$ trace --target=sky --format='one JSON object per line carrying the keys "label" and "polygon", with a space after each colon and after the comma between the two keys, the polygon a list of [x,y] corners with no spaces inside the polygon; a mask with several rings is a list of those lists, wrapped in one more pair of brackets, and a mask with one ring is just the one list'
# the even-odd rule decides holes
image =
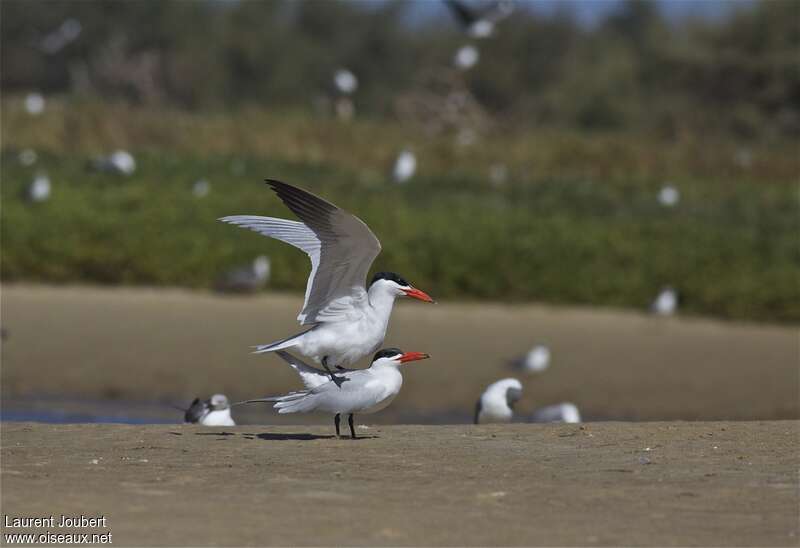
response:
{"label": "sky", "polygon": [[[688,17],[710,19],[717,19],[724,18],[740,9],[746,9],[754,4],[757,0],[655,0],[664,15],[670,19],[680,19]],[[545,14],[553,13],[566,4],[573,8],[578,20],[591,27],[626,0],[516,0],[517,6],[523,9],[528,9]],[[410,9],[409,17],[412,21],[441,16],[447,14],[447,9],[442,2],[435,0],[414,0]],[[387,0],[354,0],[368,3]]]}

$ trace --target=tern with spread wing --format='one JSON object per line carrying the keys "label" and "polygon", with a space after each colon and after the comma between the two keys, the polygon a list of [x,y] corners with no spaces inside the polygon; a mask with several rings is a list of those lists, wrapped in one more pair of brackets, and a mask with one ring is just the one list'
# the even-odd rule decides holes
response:
{"label": "tern with spread wing", "polygon": [[360,370],[346,369],[340,373],[342,382],[339,386],[331,380],[326,372],[310,366],[285,351],[277,351],[278,355],[294,368],[307,389],[280,396],[250,400],[239,402],[233,405],[262,402],[273,402],[279,414],[306,412],[325,412],[334,414],[334,422],[337,436],[340,436],[340,419],[342,414],[347,414],[351,437],[356,438],[353,422],[353,417],[355,413],[367,414],[379,411],[388,406],[400,391],[404,379],[398,367],[405,363],[429,358],[428,354],[417,352],[403,352],[398,349],[391,348],[382,350],[376,353],[369,368]]}
{"label": "tern with spread wing", "polygon": [[243,227],[292,245],[308,254],[312,266],[306,289],[304,305],[298,317],[300,325],[311,325],[309,330],[282,340],[256,347],[256,353],[293,349],[321,364],[338,387],[343,380],[332,372],[333,367],[341,369],[378,350],[383,343],[394,302],[397,297],[406,296],[433,303],[431,297],[394,273],[380,272],[374,275],[368,287],[363,284],[371,265],[381,250],[380,242],[362,220],[323,199],[297,187],[275,180],[265,180],[288,208],[300,218],[302,222],[268,217],[244,215],[222,217],[221,221]]}

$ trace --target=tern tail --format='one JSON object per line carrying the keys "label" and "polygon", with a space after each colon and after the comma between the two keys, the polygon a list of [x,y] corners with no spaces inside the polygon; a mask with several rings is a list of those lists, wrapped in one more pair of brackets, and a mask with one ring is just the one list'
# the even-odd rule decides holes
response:
{"label": "tern tail", "polygon": [[294,347],[298,343],[298,339],[307,333],[309,330],[303,332],[275,342],[263,345],[259,345],[252,347],[256,349],[252,353],[265,353]]}

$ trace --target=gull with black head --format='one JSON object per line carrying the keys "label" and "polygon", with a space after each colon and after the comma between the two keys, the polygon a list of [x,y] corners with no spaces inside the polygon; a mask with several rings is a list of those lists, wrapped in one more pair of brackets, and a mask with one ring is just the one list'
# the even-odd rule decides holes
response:
{"label": "gull with black head", "polygon": [[340,375],[347,383],[339,384],[332,381],[326,372],[312,367],[287,352],[280,350],[276,353],[289,364],[299,375],[306,389],[281,396],[257,399],[238,402],[232,405],[263,402],[272,402],[280,414],[310,412],[322,412],[334,414],[334,422],[337,436],[340,435],[340,415],[347,414],[351,438],[356,439],[353,420],[354,414],[365,414],[374,413],[387,407],[398,394],[402,386],[403,378],[399,368],[402,364],[429,358],[428,354],[417,352],[404,352],[395,348],[387,348],[376,353],[369,368],[357,370],[351,369],[342,369]]}
{"label": "gull with black head", "polygon": [[363,221],[321,198],[297,187],[276,180],[266,179],[268,184],[286,205],[301,221],[249,215],[226,216],[218,220],[246,228],[297,247],[308,255],[311,261],[311,272],[307,283],[304,305],[297,319],[303,325],[311,325],[310,329],[282,340],[256,347],[256,353],[293,349],[321,364],[339,388],[349,377],[334,375],[332,368],[343,369],[380,348],[383,343],[395,298],[406,296],[428,302],[434,302],[432,298],[395,273],[381,272],[374,275],[369,286],[365,288],[364,281],[372,263],[381,250],[380,242]]}
{"label": "gull with black head", "polygon": [[236,426],[231,414],[231,408],[228,398],[223,394],[216,394],[206,400],[195,399],[185,413],[184,419],[186,423],[199,424],[206,426]]}

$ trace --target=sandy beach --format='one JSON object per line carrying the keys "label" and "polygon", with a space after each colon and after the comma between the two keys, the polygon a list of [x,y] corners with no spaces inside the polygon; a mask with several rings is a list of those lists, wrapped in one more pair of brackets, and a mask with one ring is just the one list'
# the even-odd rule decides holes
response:
{"label": "sandy beach", "polygon": [[2,424],[2,505],[5,516],[104,516],[108,527],[78,530],[112,533],[114,545],[655,545],[798,546],[798,468],[800,464],[797,421],[754,422],[595,423],[579,425],[431,426],[374,426],[358,429],[361,440],[332,439],[330,426],[204,428],[193,426],[64,425],[9,423]]}
{"label": "sandy beach", "polygon": [[[405,371],[403,390],[390,407],[370,419],[381,423],[469,422],[477,396],[487,384],[505,376],[519,376],[525,387],[518,409],[522,417],[537,407],[563,401],[575,402],[587,420],[758,420],[800,418],[797,327],[743,324],[695,318],[657,318],[638,312],[522,305],[398,302],[385,345],[431,353],[432,359],[410,365]],[[294,374],[276,355],[251,355],[251,345],[273,341],[302,329],[294,321],[303,296],[274,294],[234,298],[181,290],[3,285],[2,290],[2,322],[9,335],[2,345],[2,394],[5,408],[23,399],[52,397],[119,402],[158,402],[187,404],[195,397],[221,392],[236,400],[286,392],[300,386]],[[541,375],[528,375],[512,370],[506,361],[527,351],[534,344],[548,344],[552,353],[551,367]],[[242,417],[249,422],[302,422],[310,419],[279,417],[263,408]],[[167,416],[179,417],[164,404]]]}

